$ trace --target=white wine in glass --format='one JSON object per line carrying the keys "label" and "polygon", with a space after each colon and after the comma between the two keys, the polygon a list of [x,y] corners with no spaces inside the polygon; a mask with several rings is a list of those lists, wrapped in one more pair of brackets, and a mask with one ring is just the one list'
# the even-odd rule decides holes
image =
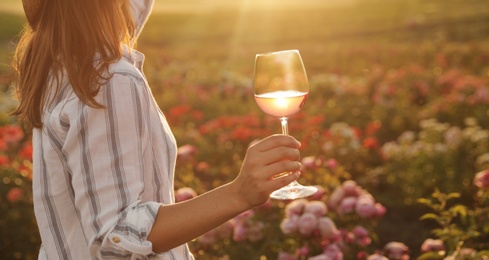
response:
{"label": "white wine in glass", "polygon": [[[288,117],[293,114],[297,113],[302,108],[306,101],[309,93],[309,87],[306,72],[300,54],[298,50],[286,50],[280,51],[257,54],[255,60],[253,88],[256,102],[261,109],[267,114],[279,118],[281,123],[282,130],[282,134],[288,135]],[[300,198],[309,196],[313,194],[317,191],[317,187],[300,185],[297,181],[293,181],[292,183],[272,193],[271,198],[284,200]],[[278,175],[274,178],[279,178],[291,173],[286,172]]]}

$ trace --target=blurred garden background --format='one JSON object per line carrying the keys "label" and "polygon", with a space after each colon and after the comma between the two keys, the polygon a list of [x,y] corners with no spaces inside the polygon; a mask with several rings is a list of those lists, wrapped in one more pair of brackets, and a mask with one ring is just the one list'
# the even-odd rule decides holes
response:
{"label": "blurred garden background", "polygon": [[[290,133],[302,142],[303,172],[300,183],[318,186],[321,191],[309,198],[293,201],[272,201],[245,213],[191,242],[190,247],[198,259],[489,259],[489,0],[156,0],[155,10],[138,42],[138,49],[146,54],[145,72],[155,97],[171,125],[179,145],[179,153],[175,187],[180,202],[233,179],[237,174],[247,146],[255,140],[280,131],[278,120],[263,114],[254,102],[251,86],[255,53],[297,48],[301,52],[308,74],[311,90],[307,103],[301,112],[290,118]],[[32,150],[29,132],[7,115],[17,103],[13,97],[10,61],[16,42],[25,23],[20,0],[0,0],[0,181],[0,259],[35,259],[40,244],[32,208],[31,187]]]}

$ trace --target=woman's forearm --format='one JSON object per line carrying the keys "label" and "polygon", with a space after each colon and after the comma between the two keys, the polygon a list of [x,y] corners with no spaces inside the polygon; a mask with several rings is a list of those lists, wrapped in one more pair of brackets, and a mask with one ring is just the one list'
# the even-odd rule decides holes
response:
{"label": "woman's forearm", "polygon": [[[240,171],[235,180],[190,200],[172,205],[160,206],[154,225],[147,239],[153,243],[153,252],[163,252],[185,243],[209,231],[244,211],[266,202],[269,198],[271,192],[280,188],[297,179],[300,174],[299,151],[300,143],[291,137],[283,135],[275,135],[264,139],[249,147]],[[289,172],[293,173],[280,178],[274,178],[278,173]]]}
{"label": "woman's forearm", "polygon": [[147,239],[153,243],[153,252],[160,253],[166,251],[185,243],[209,231],[237,215],[249,208],[244,201],[238,201],[239,196],[235,196],[232,185],[228,184],[210,191],[192,199],[172,205],[164,205],[160,207],[153,227]]}

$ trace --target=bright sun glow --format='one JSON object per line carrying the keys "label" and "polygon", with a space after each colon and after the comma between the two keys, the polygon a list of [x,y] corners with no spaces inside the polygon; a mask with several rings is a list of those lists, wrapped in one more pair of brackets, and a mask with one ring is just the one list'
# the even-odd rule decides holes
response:
{"label": "bright sun glow", "polygon": [[289,103],[288,101],[287,103],[287,100],[283,98],[277,98],[279,99],[275,99],[275,105],[278,107],[283,108],[287,108]]}

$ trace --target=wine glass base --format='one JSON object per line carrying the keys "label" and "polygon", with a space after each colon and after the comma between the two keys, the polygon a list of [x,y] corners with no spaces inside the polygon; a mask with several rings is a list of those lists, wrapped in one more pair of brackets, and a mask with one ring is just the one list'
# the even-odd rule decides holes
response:
{"label": "wine glass base", "polygon": [[270,197],[273,199],[284,200],[291,200],[310,196],[317,192],[318,188],[311,186],[293,185],[289,185],[282,188],[271,193]]}

